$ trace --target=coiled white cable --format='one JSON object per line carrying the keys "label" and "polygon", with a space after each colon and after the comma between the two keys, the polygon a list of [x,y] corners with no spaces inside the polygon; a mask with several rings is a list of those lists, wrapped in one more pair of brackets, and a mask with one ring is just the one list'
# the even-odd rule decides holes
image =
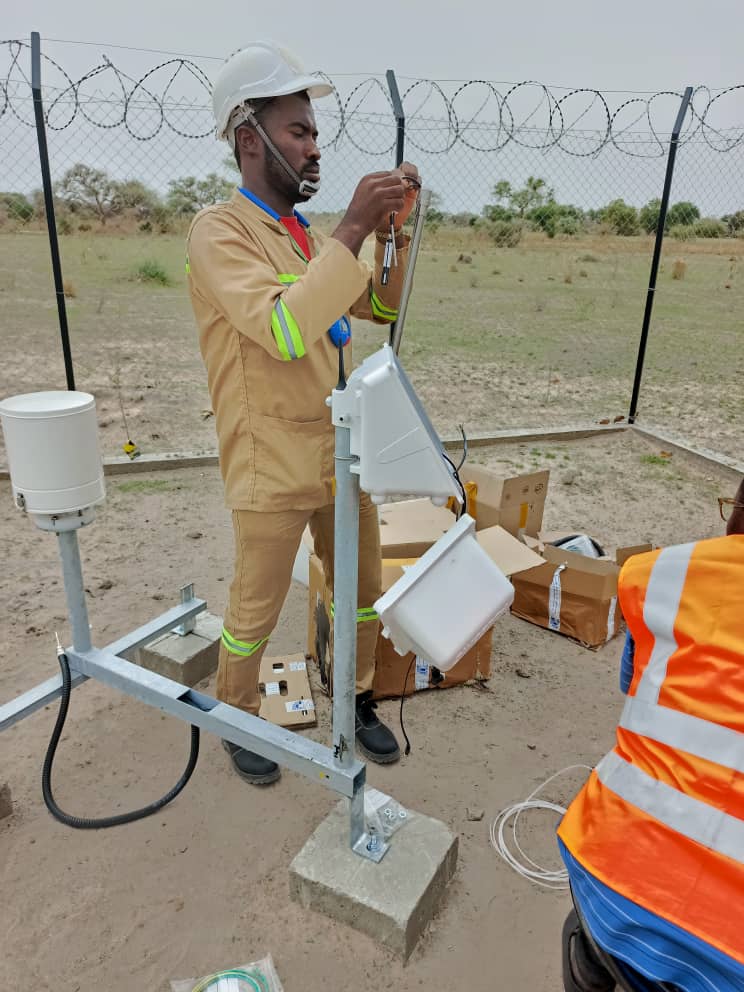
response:
{"label": "coiled white cable", "polygon": [[[581,769],[591,772],[592,767],[578,763],[557,772],[540,785],[523,801],[503,809],[489,827],[490,843],[497,852],[517,873],[538,885],[551,889],[566,889],[569,884],[568,874],[565,868],[552,869],[543,867],[534,861],[524,852],[517,838],[517,825],[523,811],[533,809],[547,810],[561,816],[567,811],[563,806],[543,799],[536,798],[542,790],[558,777],[568,772]],[[510,850],[505,838],[506,826],[513,817],[512,832],[513,844],[522,860]]]}

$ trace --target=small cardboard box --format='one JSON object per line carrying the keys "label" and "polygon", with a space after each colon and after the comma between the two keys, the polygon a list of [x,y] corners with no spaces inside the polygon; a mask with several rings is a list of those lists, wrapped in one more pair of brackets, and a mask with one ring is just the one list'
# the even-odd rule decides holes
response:
{"label": "small cardboard box", "polygon": [[[588,647],[597,648],[614,637],[620,628],[622,619],[617,603],[617,581],[621,566],[629,556],[652,549],[650,544],[618,549],[614,558],[593,558],[559,548],[538,539],[529,543],[542,555],[543,563],[514,576],[512,580],[516,592],[511,613],[545,628],[562,633],[575,639]],[[555,539],[558,535],[541,535],[541,537]]]}
{"label": "small cardboard box", "polygon": [[539,533],[542,523],[549,479],[549,470],[503,478],[481,466],[471,466],[466,463],[459,473],[467,494],[467,512],[476,519],[476,529],[480,530],[499,525],[515,537],[522,532],[535,536]]}
{"label": "small cardboard box", "polygon": [[[477,679],[487,679],[490,675],[492,628],[446,673],[441,673],[424,659],[417,659],[412,666],[413,654],[399,655],[389,640],[379,633],[376,650],[376,668],[373,693],[375,699],[400,697],[404,690],[406,695],[421,689],[436,686],[446,688]],[[318,663],[322,685],[328,695],[332,695],[332,653],[333,649],[332,622],[330,618],[331,590],[327,588],[320,558],[314,555],[310,558],[309,579],[308,653]],[[403,570],[401,559],[392,562],[383,560],[382,587],[384,592],[399,578]]]}
{"label": "small cardboard box", "polygon": [[259,671],[259,689],[261,696],[260,717],[279,726],[291,728],[309,727],[316,725],[317,721],[307,668],[307,660],[302,654],[278,657],[263,657]]}

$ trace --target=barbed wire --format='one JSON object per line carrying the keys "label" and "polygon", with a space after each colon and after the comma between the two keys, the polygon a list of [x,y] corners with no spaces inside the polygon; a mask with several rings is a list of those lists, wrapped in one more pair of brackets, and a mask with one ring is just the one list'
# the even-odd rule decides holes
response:
{"label": "barbed wire", "polygon": [[[458,144],[474,152],[497,153],[511,143],[535,151],[559,150],[575,158],[594,158],[610,145],[626,156],[657,159],[667,153],[669,128],[660,123],[672,100],[682,100],[681,91],[665,90],[649,94],[605,92],[589,87],[566,89],[527,80],[508,85],[477,79],[466,81],[448,94],[442,81],[415,78],[402,93],[409,144],[418,151],[434,155],[447,154]],[[80,117],[93,126],[108,130],[123,128],[137,141],[148,142],[166,129],[183,138],[198,140],[212,135],[210,78],[194,60],[182,56],[166,59],[136,78],[123,71],[108,57],[74,79],[57,60],[42,52],[45,69],[60,73],[60,81],[44,84],[47,128],[63,132]],[[365,155],[389,155],[395,145],[393,104],[383,79],[371,75],[354,84],[345,97],[334,85],[334,111],[318,110],[333,125],[321,148],[337,146],[344,138]],[[724,153],[744,144],[744,126],[715,126],[713,116],[736,110],[736,101],[744,95],[744,83],[715,91],[703,85],[696,86],[679,144],[700,141],[716,152]],[[29,127],[35,127],[30,105],[30,83],[25,67],[31,46],[21,40],[0,40],[0,56],[7,56],[7,68],[0,78],[0,122],[8,114]],[[184,111],[188,112],[190,127],[183,127]],[[315,73],[333,85],[333,78],[323,73]],[[101,92],[106,79],[111,90]]]}

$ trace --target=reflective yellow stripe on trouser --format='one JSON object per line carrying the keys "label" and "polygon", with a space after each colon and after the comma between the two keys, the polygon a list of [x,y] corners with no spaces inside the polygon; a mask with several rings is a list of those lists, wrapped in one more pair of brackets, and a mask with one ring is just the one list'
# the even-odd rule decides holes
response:
{"label": "reflective yellow stripe on trouser", "polygon": [[398,311],[388,307],[384,304],[376,293],[370,289],[370,302],[373,315],[379,319],[392,323],[398,318]]}
{"label": "reflective yellow stripe on trouser", "polygon": [[268,642],[269,635],[255,642],[244,642],[234,638],[223,626],[221,639],[222,643],[230,653],[245,657],[249,657],[256,653],[264,644]]}
{"label": "reflective yellow stripe on trouser", "polygon": [[[276,302],[273,309],[271,318],[272,332],[282,359],[288,361],[303,357],[306,353],[304,344],[299,327],[292,313],[280,297]],[[276,276],[281,284],[287,285],[296,281],[299,277],[292,274],[280,273]]]}
{"label": "reflective yellow stripe on trouser", "polygon": [[[360,623],[380,619],[377,613],[373,608],[359,608],[357,611],[357,623]],[[335,617],[335,604],[332,600],[331,605],[331,617]]]}

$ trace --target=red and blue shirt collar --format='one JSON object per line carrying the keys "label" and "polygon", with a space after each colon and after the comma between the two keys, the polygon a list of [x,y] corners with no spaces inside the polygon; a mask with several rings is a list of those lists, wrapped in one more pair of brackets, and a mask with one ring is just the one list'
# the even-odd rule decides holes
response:
{"label": "red and blue shirt collar", "polygon": [[[250,191],[242,187],[238,187],[238,191],[275,220],[281,222],[281,216],[271,207]],[[294,209],[293,214],[304,228],[310,228],[310,223],[300,212]]]}

